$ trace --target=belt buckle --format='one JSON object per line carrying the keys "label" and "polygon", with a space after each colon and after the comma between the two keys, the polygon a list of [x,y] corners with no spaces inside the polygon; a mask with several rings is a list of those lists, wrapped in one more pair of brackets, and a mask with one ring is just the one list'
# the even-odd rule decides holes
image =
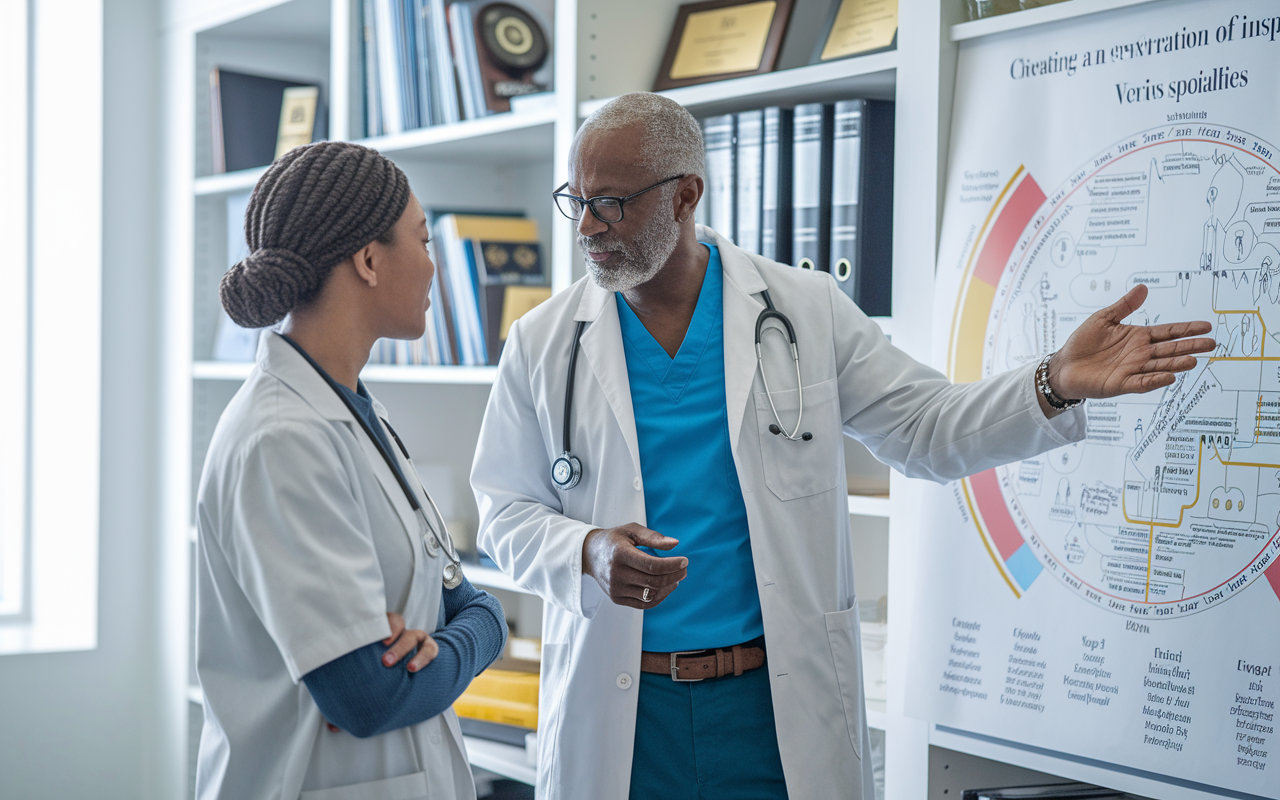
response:
{"label": "belt buckle", "polygon": [[701,650],[676,652],[670,653],[670,671],[672,680],[676,682],[700,682],[705,678],[689,678],[687,679],[679,677],[679,669],[676,662],[678,656],[684,656],[710,652],[705,649]]}

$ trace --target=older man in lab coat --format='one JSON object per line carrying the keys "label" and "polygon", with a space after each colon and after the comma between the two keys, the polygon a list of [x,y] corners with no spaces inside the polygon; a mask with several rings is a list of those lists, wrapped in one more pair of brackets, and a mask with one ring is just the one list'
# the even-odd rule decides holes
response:
{"label": "older man in lab coat", "polygon": [[[1145,298],[1144,286],[1089,319],[1039,373],[1035,364],[975,384],[956,385],[897,350],[826,274],[791,268],[746,252],[692,219],[703,190],[703,146],[697,122],[672,100],[640,92],[613,100],[584,122],[571,151],[568,183],[557,191],[556,204],[573,220],[589,275],[525,316],[510,332],[485,416],[471,479],[482,513],[478,544],[519,584],[545,598],[538,779],[539,797],[597,799],[873,798],[862,687],[858,622],[841,435],[848,434],[906,475],[948,481],[1083,438],[1084,414],[1065,400],[1111,396],[1165,386],[1213,347],[1208,322],[1139,327],[1120,324]],[[799,356],[798,371],[783,323],[767,321],[757,362],[757,318],[770,305],[790,319]],[[551,469],[562,454],[582,465],[577,484]]]}

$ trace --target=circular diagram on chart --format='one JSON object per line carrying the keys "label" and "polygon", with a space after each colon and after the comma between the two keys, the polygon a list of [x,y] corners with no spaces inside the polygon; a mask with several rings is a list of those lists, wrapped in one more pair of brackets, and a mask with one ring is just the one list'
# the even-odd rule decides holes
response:
{"label": "circular diagram on chart", "polygon": [[1142,131],[1096,155],[1049,195],[1022,169],[1004,188],[969,254],[952,324],[949,366],[953,380],[971,381],[1033,362],[1058,349],[1085,319],[1141,282],[1149,288],[1148,300],[1129,322],[1144,324],[1202,319],[1213,321],[1217,349],[1171,386],[1151,393],[1086,403],[1086,440],[963,480],[964,499],[993,560],[1011,589],[1019,595],[1046,573],[1091,603],[1134,618],[1157,619],[1193,614],[1227,600],[1259,578],[1280,556],[1280,177],[1275,147],[1249,133],[1221,125],[1193,123]]}

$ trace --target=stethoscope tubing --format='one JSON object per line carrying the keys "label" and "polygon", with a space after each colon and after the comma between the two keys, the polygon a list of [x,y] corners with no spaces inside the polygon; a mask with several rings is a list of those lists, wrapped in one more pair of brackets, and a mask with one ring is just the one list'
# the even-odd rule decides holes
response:
{"label": "stethoscope tubing", "polygon": [[[443,531],[438,532],[427,516],[420,502],[408,483],[401,469],[394,462],[391,455],[384,450],[371,428],[333,378],[316,363],[313,358],[289,337],[281,335],[317,372],[341,401],[372,442],[398,483],[416,516],[422,520],[435,543],[445,555],[448,563],[445,568],[445,578],[446,588],[455,588],[461,581],[461,560],[443,518],[429,493],[422,486],[422,491]],[[407,461],[412,460],[407,448],[387,419],[381,419]]]}
{"label": "stethoscope tubing", "polygon": [[[764,289],[761,293],[766,306],[757,317],[754,342],[758,368],[773,415],[776,421],[776,432],[791,441],[807,441],[813,437],[808,433],[801,434],[804,406],[803,387],[796,336],[793,325],[785,314],[775,308],[768,291]],[[787,432],[774,402],[763,363],[761,341],[769,320],[776,320],[785,330],[777,331],[788,340],[796,372],[799,406],[797,421],[792,431]],[[571,452],[570,428],[576,371],[576,361],[586,321],[580,319],[576,324],[569,359],[562,431],[562,454],[552,462],[552,483],[563,490],[573,489],[581,475],[581,463]],[[572,469],[571,476],[568,480],[559,480],[556,475],[557,468],[562,462],[566,469]]]}
{"label": "stethoscope tubing", "polygon": [[[800,433],[804,409],[803,390],[797,344],[794,328],[788,318],[774,307],[767,289],[761,291],[766,307],[757,317],[755,329],[755,349],[758,367],[769,403],[781,434],[790,441],[802,441]],[[785,334],[779,330],[788,340],[796,371],[799,407],[797,421],[791,433],[787,433],[773,399],[762,357],[762,339],[768,320],[776,320],[784,326]]]}

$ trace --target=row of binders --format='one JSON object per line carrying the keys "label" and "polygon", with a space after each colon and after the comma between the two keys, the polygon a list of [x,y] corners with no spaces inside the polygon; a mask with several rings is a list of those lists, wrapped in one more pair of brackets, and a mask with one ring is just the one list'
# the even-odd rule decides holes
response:
{"label": "row of binders", "polygon": [[773,107],[707,118],[702,123],[705,142],[707,182],[698,210],[699,220],[745,249],[783,263],[832,273],[843,290],[870,316],[889,316],[892,312],[892,228],[894,133],[894,103],[889,101],[854,99],[831,104],[803,104],[792,109]]}
{"label": "row of binders", "polygon": [[393,134],[433,125],[448,124],[512,110],[511,99],[542,95],[550,89],[551,77],[546,15],[552,11],[549,0],[535,0],[495,3],[479,0],[362,0],[365,135]]}
{"label": "row of binders", "polygon": [[409,341],[386,339],[377,341],[370,356],[370,364],[435,365],[496,365],[512,322],[548,298],[551,293],[535,221],[521,216],[427,212],[432,216],[432,254],[437,271],[431,287],[426,331],[421,339]]}

